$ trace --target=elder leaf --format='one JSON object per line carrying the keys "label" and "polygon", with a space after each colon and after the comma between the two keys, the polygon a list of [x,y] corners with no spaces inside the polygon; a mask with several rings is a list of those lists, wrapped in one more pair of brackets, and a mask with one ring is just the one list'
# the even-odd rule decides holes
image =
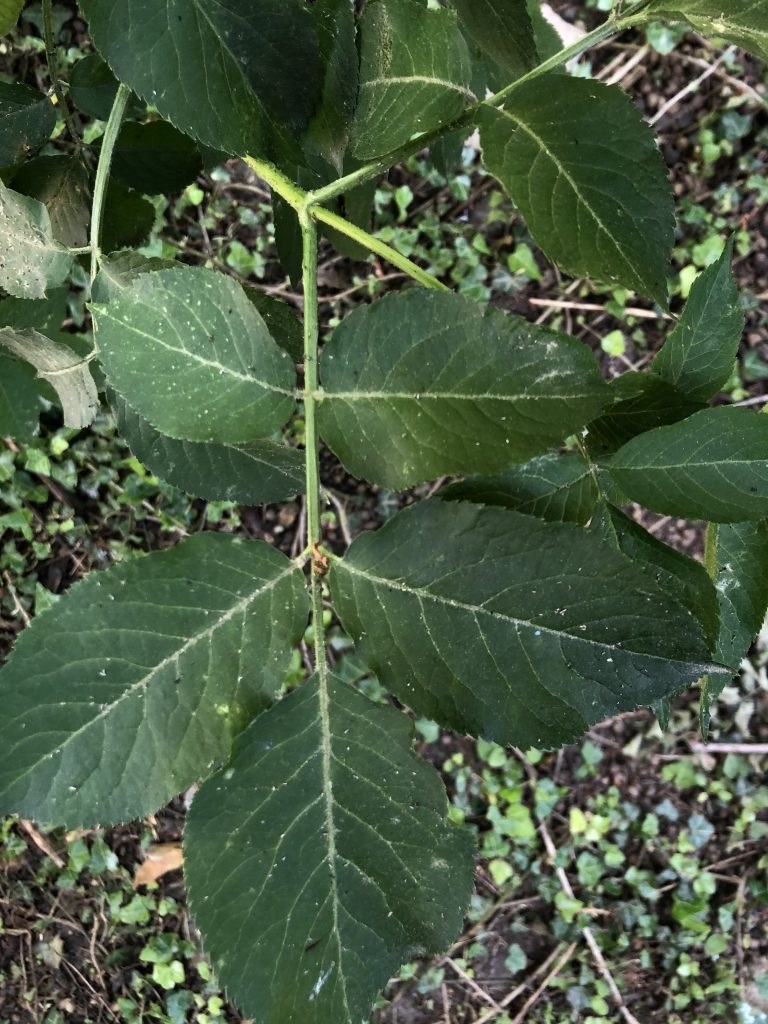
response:
{"label": "elder leaf", "polygon": [[120,131],[115,148],[111,168],[113,177],[130,188],[147,195],[181,191],[200,174],[203,168],[202,156],[195,142],[165,121],[156,121],[143,124],[127,120]]}
{"label": "elder leaf", "polygon": [[87,245],[91,213],[88,174],[78,156],[39,156],[25,165],[13,178],[14,188],[44,204],[49,214],[53,236],[65,246],[78,247]]}
{"label": "elder leaf", "polygon": [[0,673],[0,807],[4,814],[15,813],[71,828],[143,817],[210,772],[213,765],[228,758],[233,737],[272,700],[283,679],[290,651],[307,626],[308,602],[302,572],[271,546],[213,532],[186,538],[174,548],[129,561],[89,576],[20,635],[6,667]]}
{"label": "elder leaf", "polygon": [[72,263],[72,257],[53,237],[49,214],[41,203],[11,190],[0,180],[0,288],[17,297],[40,299],[45,297],[46,289],[60,285],[66,278]]}
{"label": "elder leaf", "polygon": [[553,748],[568,743],[602,719],[673,694],[708,671],[710,658],[701,626],[685,607],[650,579],[646,572],[595,536],[572,524],[546,523],[508,510],[456,502],[426,501],[395,516],[382,530],[358,537],[343,560],[334,561],[330,581],[332,601],[342,623],[385,688],[419,714],[457,730],[508,744]]}
{"label": "elder leaf", "polygon": [[468,49],[459,29],[455,12],[446,9],[430,10],[417,0],[369,0],[360,25],[361,43],[361,79],[357,110],[352,133],[352,152],[357,158],[368,159],[390,152],[407,142],[414,133],[427,131],[449,122],[476,98],[470,88],[471,66]]}
{"label": "elder leaf", "polygon": [[679,0],[652,0],[643,13],[650,18],[666,18],[685,21],[703,35],[725,39],[768,61],[768,11],[763,0]]}
{"label": "elder leaf", "polygon": [[554,522],[573,522],[583,525],[589,520],[597,504],[599,491],[593,470],[580,453],[572,452],[561,455],[547,454],[493,476],[478,476],[448,485],[437,494],[443,500],[462,500],[505,508]]}
{"label": "elder leaf", "polygon": [[236,154],[270,154],[276,141],[303,134],[314,112],[321,85],[319,46],[314,19],[302,0],[124,0],[118,6],[111,0],[83,0],[82,5],[96,45],[120,81],[124,82],[180,130],[217,149]]}
{"label": "elder leaf", "polygon": [[83,361],[71,348],[50,339],[34,330],[17,331],[10,328],[0,330],[0,345],[13,355],[34,367],[38,376],[52,386],[62,406],[65,427],[84,428],[92,422],[99,408],[98,392],[87,362]]}
{"label": "elder leaf", "polygon": [[653,371],[692,399],[705,401],[711,398],[721,390],[732,374],[745,321],[744,314],[739,303],[739,295],[731,267],[735,240],[731,237],[719,259],[704,271],[694,282],[687,302],[678,324],[669,336],[653,362]]}
{"label": "elder leaf", "polygon": [[56,112],[48,97],[39,91],[23,85],[0,83],[0,167],[9,167],[26,159],[40,148],[49,138],[56,124]]}
{"label": "elder leaf", "polygon": [[686,518],[729,523],[768,519],[768,417],[746,408],[722,406],[704,410],[676,424],[652,430],[633,439],[604,463],[618,486],[629,498],[656,512]]}
{"label": "elder leaf", "polygon": [[303,453],[286,445],[267,440],[256,440],[242,446],[175,440],[160,433],[134,411],[118,396],[113,396],[111,404],[116,415],[119,429],[135,456],[157,476],[195,496],[212,501],[232,501],[249,506],[287,500],[303,492],[305,488]]}
{"label": "elder leaf", "polygon": [[201,268],[181,267],[140,274],[111,302],[93,305],[103,366],[111,386],[149,423],[167,436],[181,440],[235,444],[264,438],[282,427],[294,409],[295,370],[289,356],[274,343],[260,315],[239,284],[227,276]]}
{"label": "elder leaf", "polygon": [[[413,754],[414,725],[399,711],[374,705],[363,694],[324,672],[261,716],[239,739],[232,763],[197,792],[184,831],[185,870],[191,909],[222,984],[255,1023],[358,1024],[368,1017],[376,995],[405,959],[443,950],[457,934],[473,883],[475,841],[469,830],[448,823],[446,794],[436,771]],[[232,956],[232,934],[248,945],[249,957]],[[251,882],[244,899],[243,869]]]}
{"label": "elder leaf", "polygon": [[543,452],[588,422],[606,403],[607,387],[601,382],[593,354],[574,339],[454,295],[417,289],[391,295],[346,317],[322,352],[318,419],[321,435],[353,475],[396,489],[449,473],[467,471],[494,472]]}
{"label": "elder leaf", "polygon": [[24,0],[0,0],[0,36],[6,35],[12,31],[16,24],[24,4]]}
{"label": "elder leaf", "polygon": [[519,86],[500,109],[484,106],[479,119],[484,164],[509,193],[542,250],[566,272],[624,285],[667,306],[667,276],[674,237],[674,201],[665,166],[652,133],[626,93],[620,87],[561,75],[547,75]]}
{"label": "elder leaf", "polygon": [[452,6],[457,10],[463,28],[473,41],[503,70],[510,81],[519,77],[538,63],[533,27],[526,0],[451,0]]}

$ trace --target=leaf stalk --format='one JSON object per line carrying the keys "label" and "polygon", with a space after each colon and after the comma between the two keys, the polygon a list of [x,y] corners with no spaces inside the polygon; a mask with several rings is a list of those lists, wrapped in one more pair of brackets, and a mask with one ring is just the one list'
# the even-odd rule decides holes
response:
{"label": "leaf stalk", "polygon": [[101,256],[100,244],[102,224],[108,183],[114,150],[131,90],[125,84],[120,84],[107,123],[102,142],[96,174],[93,197],[90,236],[91,263],[90,272],[90,281],[92,285],[97,275]]}

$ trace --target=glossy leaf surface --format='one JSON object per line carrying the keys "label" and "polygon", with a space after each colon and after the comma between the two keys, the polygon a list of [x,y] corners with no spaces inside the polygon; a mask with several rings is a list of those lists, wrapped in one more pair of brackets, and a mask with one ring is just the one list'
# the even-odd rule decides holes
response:
{"label": "glossy leaf surface", "polygon": [[606,464],[617,484],[629,498],[656,512],[688,518],[730,523],[768,518],[768,416],[743,408],[722,406],[704,410],[675,425],[659,428],[637,437],[622,448]]}
{"label": "glossy leaf surface", "polygon": [[397,489],[447,473],[498,470],[541,453],[590,420],[605,404],[607,388],[600,380],[593,356],[585,346],[569,337],[457,296],[415,289],[387,297],[348,316],[325,347],[321,361],[320,434],[353,475]]}
{"label": "glossy leaf surface", "polygon": [[104,368],[111,385],[145,419],[164,434],[182,440],[230,443],[250,442],[270,435],[284,424],[294,408],[295,372],[289,356],[274,343],[264,322],[237,282],[221,274],[197,268],[181,267],[140,275],[111,302],[93,305]]}
{"label": "glossy leaf surface", "polygon": [[[256,1024],[282,1024],[292,1020],[315,1024],[358,1024],[368,1017],[374,997],[408,956],[443,950],[458,932],[473,880],[474,840],[470,832],[447,823],[447,800],[438,774],[411,752],[414,728],[404,714],[374,705],[359,692],[324,672],[261,716],[238,741],[231,765],[200,788],[188,817],[185,838],[185,866],[191,909],[222,982]],[[232,934],[247,944],[248,956],[233,956]],[[249,879],[244,899],[242,875]]]}
{"label": "glossy leaf surface", "polygon": [[65,600],[38,618],[22,633],[0,679],[0,809],[71,827],[124,821],[150,814],[229,756],[232,738],[269,703],[282,682],[290,650],[305,629],[308,605],[303,575],[285,556],[265,544],[207,532],[187,539],[172,549],[130,561],[92,575],[74,586]]}
{"label": "glossy leaf surface", "polygon": [[490,172],[502,183],[526,220],[535,239],[547,256],[569,273],[624,285],[667,306],[667,275],[674,236],[673,194],[653,134],[626,93],[617,86],[607,86],[593,80],[547,75],[520,86],[506,101],[503,109],[484,108],[480,120],[483,161]]}
{"label": "glossy leaf surface", "polygon": [[449,727],[503,743],[548,748],[568,743],[603,718],[674,693],[706,672],[709,657],[702,629],[694,617],[632,562],[593,535],[571,524],[546,523],[514,512],[466,503],[426,501],[396,516],[380,531],[360,537],[331,571],[331,594],[337,614],[383,685],[418,713]]}

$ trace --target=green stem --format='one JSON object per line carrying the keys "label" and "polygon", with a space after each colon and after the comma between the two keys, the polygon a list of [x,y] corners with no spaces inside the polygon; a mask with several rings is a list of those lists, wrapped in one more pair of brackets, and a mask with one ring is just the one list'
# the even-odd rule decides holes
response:
{"label": "green stem", "polygon": [[90,280],[92,286],[97,274],[101,256],[100,241],[106,194],[114,149],[130,94],[130,89],[122,83],[118,89],[102,140],[94,187],[90,236],[91,261]]}
{"label": "green stem", "polygon": [[80,143],[79,136],[69,108],[68,102],[61,84],[59,63],[52,26],[52,0],[43,0],[42,5],[44,43],[49,74],[59,108],[70,136],[79,147]]}
{"label": "green stem", "polygon": [[309,213],[314,219],[326,224],[360,244],[407,274],[424,287],[437,290],[450,291],[451,289],[429,273],[385,243],[337,214],[317,206],[309,206]]}
{"label": "green stem", "polygon": [[244,158],[247,165],[291,206],[299,213],[306,205],[307,195],[305,191],[293,183],[290,179],[271,163],[248,156]]}
{"label": "green stem", "polygon": [[[330,184],[308,194],[308,201],[314,204],[324,204],[347,193],[354,188],[386,172],[393,166],[430,147],[445,135],[463,128],[469,129],[476,123],[478,115],[483,106],[497,106],[522,85],[567,63],[595,45],[648,19],[635,8],[626,17],[609,20],[570,46],[566,47],[538,66],[486,100],[471,106],[455,119],[447,124],[414,139],[400,149],[370,162]],[[647,3],[643,0],[640,6],[644,8]]]}
{"label": "green stem", "polygon": [[326,666],[322,590],[322,576],[318,562],[319,548],[322,538],[320,499],[319,442],[317,430],[317,395],[319,387],[318,354],[319,341],[317,273],[318,267],[318,241],[316,224],[305,206],[299,212],[303,246],[304,340],[304,365],[305,379],[303,396],[305,417],[305,453],[307,516],[307,545],[312,555],[310,575],[311,598],[316,671],[323,675]]}

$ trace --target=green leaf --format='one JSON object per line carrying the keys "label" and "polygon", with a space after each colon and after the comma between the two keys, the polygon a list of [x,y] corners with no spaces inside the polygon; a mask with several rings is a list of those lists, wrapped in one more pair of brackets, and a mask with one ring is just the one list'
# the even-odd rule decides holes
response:
{"label": "green leaf", "polygon": [[104,219],[102,230],[102,246],[105,252],[113,252],[123,248],[139,246],[147,241],[155,222],[155,208],[147,199],[114,179],[110,179],[106,193]]}
{"label": "green leaf", "polygon": [[546,523],[508,510],[455,502],[427,501],[395,516],[381,531],[357,539],[344,559],[334,563],[330,579],[332,601],[342,623],[384,686],[419,714],[452,728],[502,743],[544,749],[569,743],[597,721],[675,693],[707,672],[708,653],[701,626],[686,609],[652,581],[644,571],[590,533],[572,524]]}
{"label": "green leaf", "polygon": [[14,189],[43,203],[47,208],[54,237],[65,246],[74,247],[86,246],[88,239],[88,229],[91,213],[88,175],[78,156],[39,156],[25,165],[13,178]]}
{"label": "green leaf", "polygon": [[302,572],[269,545],[207,532],[186,539],[172,549],[135,559],[88,577],[22,633],[0,679],[0,809],[71,827],[129,820],[149,814],[229,757],[233,736],[270,703],[281,684],[291,648],[300,638],[307,622],[308,604]]}
{"label": "green leaf", "polygon": [[[39,149],[49,138],[56,124],[56,113],[49,99],[41,92],[23,85],[11,85],[0,82],[0,167],[9,167],[23,161]],[[3,9],[0,5],[0,19]]]}
{"label": "green leaf", "polygon": [[612,477],[629,498],[658,513],[714,522],[756,521],[768,517],[768,417],[745,408],[722,406],[704,410],[675,425],[658,428],[633,439],[605,463]]}
{"label": "green leaf", "polygon": [[352,152],[360,159],[373,158],[396,149],[408,141],[414,133],[427,131],[448,123],[476,98],[470,89],[471,67],[467,46],[459,30],[455,13],[446,9],[429,10],[417,0],[369,0],[361,24],[361,83],[352,137]]}
{"label": "green leaf", "polygon": [[441,499],[470,501],[479,504],[498,506],[554,522],[573,522],[583,525],[589,520],[597,504],[599,492],[594,474],[581,454],[573,452],[562,455],[548,454],[494,476],[472,477],[442,489],[438,494]]}
{"label": "green leaf", "polygon": [[680,391],[661,377],[649,373],[627,372],[610,382],[609,389],[615,401],[602,416],[590,424],[587,441],[590,452],[596,455],[612,453],[636,436],[654,428],[677,422],[699,411],[704,407],[704,403]]}
{"label": "green leaf", "polygon": [[202,158],[195,142],[164,121],[156,121],[142,124],[129,120],[122,127],[115,147],[111,171],[113,177],[130,188],[148,195],[181,191],[201,173],[203,167]]}
{"label": "green leaf", "polygon": [[19,362],[5,353],[0,352],[0,436],[13,438],[17,443],[26,444],[32,439],[38,424],[40,409],[40,392],[31,367]]}
{"label": "green leaf", "polygon": [[768,11],[763,0],[730,0],[726,3],[721,0],[653,0],[643,13],[650,18],[666,17],[671,19],[688,21],[702,35],[725,39],[768,61]]}
{"label": "green leaf", "polygon": [[59,286],[66,279],[72,262],[72,256],[57,243],[52,234],[50,218],[46,209],[42,204],[7,188],[0,179],[0,287],[12,295],[22,298],[44,299],[47,288]]}
{"label": "green leaf", "polygon": [[24,0],[0,0],[0,36],[4,36],[12,31],[16,24],[24,4]]}
{"label": "green leaf", "polygon": [[494,472],[543,452],[589,421],[604,406],[607,387],[601,382],[593,356],[585,346],[571,338],[454,295],[415,289],[392,295],[347,317],[324,349],[321,364],[322,390],[318,413],[320,434],[353,475],[397,489],[448,473],[468,471]]}
{"label": "green leaf", "polygon": [[[591,530],[647,571],[660,587],[665,590],[696,617],[702,626],[710,649],[714,649],[720,626],[717,592],[703,565],[660,541],[618,509],[602,503],[589,526]],[[723,662],[716,652],[715,661]]]}
{"label": "green leaf", "polygon": [[280,429],[294,411],[295,370],[288,355],[273,342],[264,322],[238,283],[222,274],[198,268],[180,267],[137,276],[119,296],[105,305],[94,304],[102,362],[110,384],[149,424],[170,437],[183,440],[237,444],[261,439]]}
{"label": "green leaf", "polygon": [[[557,31],[549,21],[542,15],[541,0],[527,0],[528,13],[532,24],[538,57],[541,62],[550,58],[564,48],[564,44]],[[559,69],[560,73],[564,73],[564,69]]]}
{"label": "green leaf", "polygon": [[0,345],[13,355],[34,367],[40,378],[52,386],[62,406],[65,426],[73,428],[85,428],[92,422],[99,408],[98,392],[88,365],[68,347],[50,339],[34,330],[17,331],[8,328],[0,330]]}
{"label": "green leaf", "polygon": [[[73,102],[78,109],[89,116],[105,122],[109,117],[117,92],[119,84],[106,62],[97,54],[91,54],[76,62],[72,68],[69,78],[70,83],[69,94]],[[132,94],[126,108],[126,117],[139,117],[146,114],[145,106]]]}
{"label": "green leaf", "polygon": [[458,12],[462,26],[471,39],[504,71],[509,81],[515,80],[538,64],[533,28],[526,0],[451,0],[452,5]]}
{"label": "green leaf", "polygon": [[[448,824],[446,795],[437,773],[412,753],[414,727],[402,713],[374,705],[355,689],[324,673],[263,714],[239,740],[231,766],[201,787],[194,800],[185,828],[185,870],[191,909],[222,984],[255,1024],[358,1024],[368,1017],[376,995],[408,957],[442,951],[457,934],[473,883],[475,842],[469,830]],[[250,951],[248,957],[233,956],[232,935]],[[251,887],[244,899],[242,872],[246,870]]]}
{"label": "green leaf", "polygon": [[318,0],[310,7],[317,26],[324,76],[321,100],[308,130],[307,147],[315,151],[341,175],[356,104],[359,77],[354,12],[349,0]]}
{"label": "green leaf", "polygon": [[125,0],[117,7],[112,0],[83,0],[82,5],[96,45],[120,81],[124,82],[180,130],[214,148],[241,155],[268,155],[276,137],[299,137],[310,123],[322,85],[318,38],[314,18],[301,0]]}
{"label": "green leaf", "polygon": [[716,568],[715,583],[720,603],[720,632],[717,647],[717,660],[737,671],[742,661],[763,625],[768,607],[768,523],[747,523],[716,526]]}
{"label": "green leaf", "polygon": [[92,295],[93,301],[100,304],[109,302],[118,297],[138,277],[142,274],[165,269],[171,269],[178,266],[174,261],[155,257],[150,258],[133,251],[115,252],[108,257],[102,257],[98,274],[93,286]]}
{"label": "green leaf", "polygon": [[290,499],[305,490],[303,452],[268,440],[255,441],[243,446],[174,440],[158,432],[135,412],[119,396],[114,396],[110,404],[116,414],[119,429],[134,454],[156,475],[195,496],[214,501],[227,500],[246,505],[257,505]]}
{"label": "green leaf", "polygon": [[254,287],[246,287],[245,294],[261,315],[274,341],[291,356],[294,362],[302,362],[304,354],[303,325],[294,308],[289,304]]}
{"label": "green leaf", "polygon": [[735,240],[731,237],[721,257],[704,271],[694,282],[687,303],[677,326],[671,333],[653,363],[653,371],[693,399],[707,401],[721,390],[732,374],[745,321],[731,267]]}
{"label": "green leaf", "polygon": [[525,218],[533,236],[546,255],[567,272],[625,286],[667,304],[667,275],[674,237],[674,201],[667,173],[652,132],[624,90],[585,79],[549,74],[520,86],[500,109],[484,106],[480,119],[483,160],[489,171],[502,183]]}

